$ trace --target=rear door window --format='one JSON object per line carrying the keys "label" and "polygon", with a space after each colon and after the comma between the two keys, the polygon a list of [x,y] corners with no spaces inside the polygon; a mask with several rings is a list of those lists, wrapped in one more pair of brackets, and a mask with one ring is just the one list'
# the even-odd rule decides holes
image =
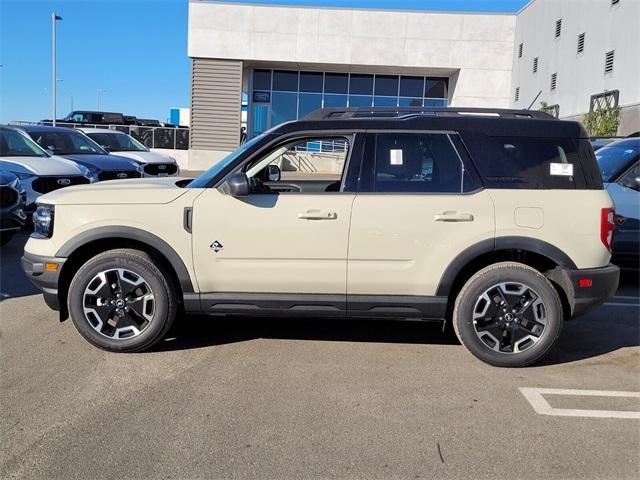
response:
{"label": "rear door window", "polygon": [[402,133],[386,132],[369,135],[365,152],[361,180],[361,191],[393,193],[460,193],[462,189],[463,168],[461,160],[447,133]]}
{"label": "rear door window", "polygon": [[566,138],[542,138],[495,136],[491,137],[479,134],[465,136],[465,142],[471,151],[472,157],[486,186],[491,188],[538,189],[568,189],[585,188],[585,182],[575,140]]}

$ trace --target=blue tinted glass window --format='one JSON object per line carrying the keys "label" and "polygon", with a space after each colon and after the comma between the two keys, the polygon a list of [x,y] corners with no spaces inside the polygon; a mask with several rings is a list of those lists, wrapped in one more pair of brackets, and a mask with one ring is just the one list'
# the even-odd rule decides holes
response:
{"label": "blue tinted glass window", "polygon": [[359,96],[349,95],[349,107],[371,107],[373,98],[372,96]]}
{"label": "blue tinted glass window", "polygon": [[427,77],[425,85],[425,92],[424,96],[431,98],[447,98],[447,93],[448,79],[444,78],[431,77]]}
{"label": "blue tinted glass window", "polygon": [[323,74],[319,72],[300,72],[300,91],[305,92],[313,92],[322,93],[323,83]]}
{"label": "blue tinted glass window", "polygon": [[447,99],[429,98],[425,98],[424,101],[424,106],[427,107],[446,107],[447,105]]}
{"label": "blue tinted glass window", "polygon": [[291,91],[295,92],[298,91],[298,72],[294,71],[277,71],[277,70],[273,72],[273,90],[282,91]]}
{"label": "blue tinted glass window", "polygon": [[344,94],[348,93],[348,74],[326,73],[325,76],[325,84],[324,88],[325,93],[340,93]]}
{"label": "blue tinted glass window", "polygon": [[352,74],[350,78],[350,88],[349,93],[352,94],[371,95],[373,92],[373,75]]}
{"label": "blue tinted glass window", "polygon": [[298,118],[302,118],[308,114],[320,108],[321,108],[322,98],[322,94],[305,93],[301,93],[299,97],[299,101]]}
{"label": "blue tinted glass window", "polygon": [[271,90],[271,70],[254,70],[253,79],[253,90]]}
{"label": "blue tinted glass window", "polygon": [[424,77],[402,76],[400,80],[400,96],[405,97],[423,97]]}
{"label": "blue tinted glass window", "polygon": [[324,108],[341,107],[347,107],[347,95],[324,94]]}
{"label": "blue tinted glass window", "polygon": [[269,110],[268,105],[255,105],[253,108],[253,117],[251,137],[255,137],[268,129],[269,127],[268,120],[269,122]]}
{"label": "blue tinted glass window", "polygon": [[424,104],[422,98],[400,98],[399,101],[399,106],[404,107],[420,107]]}
{"label": "blue tinted glass window", "polygon": [[390,96],[398,96],[398,76],[393,76],[377,75],[375,79],[375,95]]}
{"label": "blue tinted glass window", "polygon": [[272,97],[271,124],[271,128],[279,124],[288,121],[297,119],[297,99],[298,95],[294,93],[273,92]]}
{"label": "blue tinted glass window", "polygon": [[397,97],[391,97],[375,96],[374,99],[374,106],[389,106],[393,107],[397,106]]}

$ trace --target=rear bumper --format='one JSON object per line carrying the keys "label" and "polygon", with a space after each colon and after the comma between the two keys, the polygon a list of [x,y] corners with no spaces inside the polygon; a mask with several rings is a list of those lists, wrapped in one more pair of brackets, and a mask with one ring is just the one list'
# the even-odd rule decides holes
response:
{"label": "rear bumper", "polygon": [[567,296],[571,313],[570,317],[576,317],[588,311],[601,304],[614,295],[618,287],[620,273],[620,269],[616,265],[610,264],[605,267],[590,269],[580,269],[576,270],[560,268],[555,269],[549,273],[548,277],[563,288]]}
{"label": "rear bumper", "polygon": [[[36,256],[26,252],[22,258],[22,267],[28,279],[37,287],[42,291],[45,302],[52,310],[60,311],[60,303],[58,293],[58,284],[61,271],[66,258]],[[44,264],[56,264],[58,268],[54,271],[46,268]]]}

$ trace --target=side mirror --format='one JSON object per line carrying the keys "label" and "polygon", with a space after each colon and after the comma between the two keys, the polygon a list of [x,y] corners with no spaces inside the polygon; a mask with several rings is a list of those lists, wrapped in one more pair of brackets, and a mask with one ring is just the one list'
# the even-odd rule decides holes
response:
{"label": "side mirror", "polygon": [[53,150],[49,149],[45,149],[46,152],[50,155],[55,155],[55,152]]}
{"label": "side mirror", "polygon": [[111,152],[111,148],[110,147],[105,145],[101,145],[103,149],[109,153]]}
{"label": "side mirror", "polygon": [[276,182],[280,181],[281,177],[281,172],[280,168],[276,165],[275,164],[271,164],[267,166],[267,177],[269,182]]}
{"label": "side mirror", "polygon": [[222,186],[223,193],[228,194],[234,197],[247,197],[250,193],[250,189],[248,177],[245,173],[241,172],[232,175],[226,180]]}

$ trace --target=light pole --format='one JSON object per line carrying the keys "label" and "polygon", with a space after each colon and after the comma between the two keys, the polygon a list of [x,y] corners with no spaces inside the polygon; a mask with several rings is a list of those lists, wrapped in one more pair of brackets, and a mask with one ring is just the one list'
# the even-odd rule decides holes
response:
{"label": "light pole", "polygon": [[51,15],[52,27],[52,125],[56,127],[56,85],[57,81],[56,74],[56,23],[58,20],[62,20],[62,17],[58,15],[53,11]]}
{"label": "light pole", "polygon": [[96,110],[99,111],[100,111],[100,94],[103,93],[107,92],[107,90],[105,89],[97,89],[96,92]]}

